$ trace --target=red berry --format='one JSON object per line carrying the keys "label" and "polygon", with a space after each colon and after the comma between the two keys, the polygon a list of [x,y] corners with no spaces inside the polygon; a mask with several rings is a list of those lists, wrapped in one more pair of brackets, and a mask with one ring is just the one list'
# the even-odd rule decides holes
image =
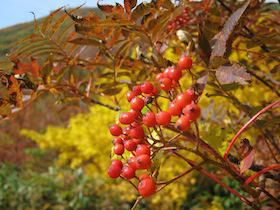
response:
{"label": "red berry", "polygon": [[110,132],[113,136],[118,136],[122,134],[122,129],[119,125],[115,124],[113,125],[109,128]]}
{"label": "red berry", "polygon": [[114,153],[117,155],[122,155],[124,152],[124,145],[122,144],[118,144],[114,145]]}
{"label": "red berry", "polygon": [[111,165],[108,169],[107,174],[112,178],[118,178],[120,176],[122,168],[117,165]]}
{"label": "red berry", "polygon": [[162,125],[168,125],[170,122],[171,118],[171,114],[169,112],[161,111],[163,112],[159,112],[156,116],[156,118],[157,124]]}
{"label": "red berry", "polygon": [[171,89],[172,84],[172,80],[168,78],[164,78],[159,80],[160,86],[161,89],[167,91]]}
{"label": "red berry", "polygon": [[148,94],[152,93],[154,87],[153,84],[147,81],[148,82],[144,82],[141,86],[141,91],[146,94]]}
{"label": "red berry", "polygon": [[189,56],[185,55],[183,55],[178,62],[176,68],[180,70],[189,69],[192,67],[192,60]]}
{"label": "red berry", "polygon": [[165,69],[163,73],[164,78],[168,78],[169,76],[169,74],[170,70],[174,67],[169,67]]}
{"label": "red berry", "polygon": [[172,80],[178,81],[182,76],[182,71],[173,67],[169,70],[168,75],[168,77]]}
{"label": "red berry", "polygon": [[135,119],[134,114],[130,112],[124,112],[120,114],[119,118],[119,122],[122,124],[131,124]]}
{"label": "red berry", "polygon": [[178,95],[177,96],[175,100],[176,100],[177,107],[178,106],[182,109],[187,105],[191,103],[191,99],[189,95],[185,92],[186,93],[182,93]]}
{"label": "red berry", "polygon": [[143,174],[139,176],[139,179],[140,181],[146,179],[150,179],[151,178],[150,175],[146,174]]}
{"label": "red berry", "polygon": [[158,90],[154,85],[152,93],[149,95],[153,96],[156,96],[158,94]]}
{"label": "red berry", "polygon": [[159,81],[165,77],[164,73],[159,73],[158,75],[157,73],[155,80],[158,81]]}
{"label": "red berry", "polygon": [[140,126],[138,126],[133,128],[132,128],[129,133],[129,136],[132,138],[140,139],[145,137],[144,129]]}
{"label": "red berry", "polygon": [[134,141],[137,146],[139,144],[142,143],[143,140],[141,139],[134,138],[130,140],[133,141]]}
{"label": "red berry", "polygon": [[132,109],[137,111],[141,111],[142,109],[145,105],[145,104],[144,100],[138,97],[136,97],[132,99],[130,103],[131,110]]}
{"label": "red berry", "polygon": [[128,165],[127,165],[123,167],[121,174],[124,178],[129,179],[131,179],[135,177],[135,169]]}
{"label": "red berry", "polygon": [[156,121],[156,115],[152,112],[147,112],[145,116],[143,116],[142,120],[144,125],[146,125],[148,127],[153,127],[157,124]]}
{"label": "red berry", "polygon": [[136,165],[137,169],[148,169],[150,168],[152,163],[151,162],[150,156],[146,154],[141,155],[137,156],[136,157]]}
{"label": "red berry", "polygon": [[129,91],[130,92],[127,92],[126,96],[129,103],[135,96],[136,98],[137,94],[133,91]]}
{"label": "red berry", "polygon": [[181,116],[176,122],[175,127],[180,130],[183,131],[185,131],[189,129],[190,127],[190,120],[188,116]]}
{"label": "red berry", "polygon": [[133,87],[133,93],[134,91],[136,95],[140,95],[142,93],[141,90],[141,86],[139,85]]}
{"label": "red berry", "polygon": [[128,162],[128,165],[131,166],[135,171],[137,169],[136,158],[137,157],[132,156],[134,157],[130,157],[127,162]]}
{"label": "red berry", "polygon": [[115,159],[116,160],[112,160],[111,165],[111,166],[115,165],[121,168],[123,167],[123,164],[121,160]]}
{"label": "red berry", "polygon": [[193,102],[194,103],[192,103],[188,105],[183,109],[183,113],[187,116],[188,116],[190,120],[194,121],[195,120],[200,116],[201,110],[199,106]]}
{"label": "red berry", "polygon": [[113,143],[114,144],[123,144],[123,142],[122,138],[118,137],[116,138],[114,138]]}
{"label": "red berry", "polygon": [[138,145],[135,151],[135,155],[137,156],[144,155],[142,154],[150,155],[150,149],[148,145],[144,144],[139,144],[141,145]]}
{"label": "red berry", "polygon": [[155,193],[156,191],[156,185],[152,178],[147,178],[142,180],[141,180],[138,185],[138,191],[141,196],[146,197],[147,197]]}
{"label": "red berry", "polygon": [[176,101],[172,102],[171,102],[167,111],[168,112],[173,116],[177,116],[180,115],[182,110],[180,106],[178,105],[177,105]]}
{"label": "red berry", "polygon": [[188,89],[186,92],[186,93],[189,97],[191,101],[193,101],[197,100],[198,96],[199,95],[196,95],[195,91],[191,89]]}
{"label": "red berry", "polygon": [[133,122],[131,125],[132,129],[133,128],[141,126],[141,123],[137,122]]}
{"label": "red berry", "polygon": [[[126,136],[130,134],[129,133],[131,128],[129,125],[127,128],[126,126],[123,130],[123,134]],[[126,140],[125,138],[124,140]]]}
{"label": "red berry", "polygon": [[129,112],[133,114],[134,118],[134,120],[140,116],[141,112],[139,111],[138,111],[131,109]]}
{"label": "red berry", "polygon": [[136,149],[137,145],[138,144],[134,141],[132,140],[128,140],[124,142],[124,147],[129,151],[134,151]]}

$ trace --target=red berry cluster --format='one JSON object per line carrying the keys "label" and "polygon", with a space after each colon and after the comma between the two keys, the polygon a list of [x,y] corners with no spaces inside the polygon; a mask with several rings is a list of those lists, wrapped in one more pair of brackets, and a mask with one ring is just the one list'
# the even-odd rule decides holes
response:
{"label": "red berry cluster", "polygon": [[164,72],[162,73],[157,74],[156,79],[156,80],[159,84],[161,90],[168,91],[174,88],[176,88],[179,80],[182,76],[184,68],[185,69],[190,69],[192,66],[192,60],[189,56],[185,55],[182,55],[175,68],[174,66],[173,66],[166,68]]}
{"label": "red berry cluster", "polygon": [[168,22],[167,28],[169,32],[172,31],[174,31],[184,27],[188,22],[189,21],[189,17],[188,16],[189,10],[188,8],[184,8],[184,9],[181,15],[176,16],[175,18]]}
{"label": "red berry cluster", "polygon": [[[156,150],[153,145],[148,140],[148,134],[146,134],[145,130],[156,128],[158,126],[166,126],[171,124],[172,116],[177,117],[175,126],[178,130],[185,131],[190,127],[190,122],[196,120],[200,114],[200,107],[194,102],[197,100],[197,96],[194,91],[190,89],[183,93],[177,95],[177,96],[170,104],[168,110],[162,112],[157,103],[155,102],[158,96],[158,89],[151,82],[147,81],[142,84],[134,86],[132,90],[127,93],[127,99],[130,104],[130,111],[126,112],[122,112],[119,116],[119,121],[120,125],[115,124],[110,127],[110,133],[115,137],[113,141],[113,151],[115,155],[122,156],[125,150],[131,153],[131,156],[126,160],[124,166],[122,161],[117,159],[113,160],[108,170],[108,175],[112,178],[122,177],[128,180],[134,178],[138,179],[138,191],[141,196],[146,197],[156,192],[156,184],[148,171],[152,165],[152,158]],[[160,90],[168,91],[175,87],[182,75],[182,71],[185,69],[190,69],[193,61],[188,56],[183,55],[175,67],[168,67],[164,72],[157,75],[156,79],[159,83]],[[144,175],[137,176],[135,172],[145,170]],[[149,107],[150,104],[158,108],[156,114],[151,107]],[[150,110],[143,115],[142,111],[145,106]]]}

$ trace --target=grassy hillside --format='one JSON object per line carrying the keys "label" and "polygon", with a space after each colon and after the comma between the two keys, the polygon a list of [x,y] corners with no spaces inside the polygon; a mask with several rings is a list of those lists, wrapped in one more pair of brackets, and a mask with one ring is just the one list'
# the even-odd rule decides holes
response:
{"label": "grassy hillside", "polygon": [[[33,29],[33,21],[21,24],[18,24],[7,28],[1,29],[0,30],[0,57],[5,55],[5,54],[9,52],[9,50],[15,43],[28,35],[32,34],[34,30]],[[83,15],[82,16],[88,13],[93,11],[97,13],[98,14],[100,14],[100,10],[96,8],[82,8],[75,14],[79,15]],[[38,22],[41,23],[44,21],[45,17],[38,19]],[[65,13],[62,10],[61,14]]]}

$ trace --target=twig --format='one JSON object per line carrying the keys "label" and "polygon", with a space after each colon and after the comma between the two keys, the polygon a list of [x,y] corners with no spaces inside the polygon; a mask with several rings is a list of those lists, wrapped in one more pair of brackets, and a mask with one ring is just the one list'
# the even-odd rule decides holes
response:
{"label": "twig", "polygon": [[142,197],[143,196],[139,196],[136,200],[134,204],[131,209],[131,210],[135,210],[140,201],[141,201]]}
{"label": "twig", "polygon": [[[237,196],[240,200],[244,202],[248,205],[249,205],[255,209],[258,209],[254,204],[245,197],[243,196],[239,193],[224,183],[213,174],[212,174],[208,172],[200,166],[198,166],[197,169],[200,172],[206,176],[210,178],[219,184],[233,194]],[[176,152],[173,152],[173,154],[182,159],[186,162],[193,167],[198,165],[186,158],[180,154]]]}
{"label": "twig", "polygon": [[226,160],[229,153],[234,144],[240,135],[246,130],[248,126],[255,122],[255,121],[259,116],[275,106],[279,106],[280,104],[280,100],[277,100],[277,101],[267,106],[261,110],[250,119],[237,133],[233,138],[231,141],[224,154],[224,159]]}
{"label": "twig", "polygon": [[270,166],[265,168],[251,176],[245,181],[245,185],[248,185],[250,183],[256,178],[270,170],[280,169],[280,164],[273,164],[275,165],[270,165]]}

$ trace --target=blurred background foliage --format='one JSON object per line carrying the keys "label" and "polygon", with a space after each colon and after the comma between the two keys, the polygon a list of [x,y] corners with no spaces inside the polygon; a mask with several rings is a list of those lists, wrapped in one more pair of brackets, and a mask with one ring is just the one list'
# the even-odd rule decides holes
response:
{"label": "blurred background foliage", "polygon": [[[71,96],[61,96],[57,90],[53,89],[48,93],[44,93],[20,112],[14,114],[11,118],[1,122],[0,133],[0,159],[1,163],[0,174],[0,209],[33,209],[102,209],[106,210],[115,209],[130,209],[138,193],[129,185],[121,180],[110,180],[106,175],[106,169],[109,164],[112,138],[109,134],[107,126],[117,120],[116,112],[100,106],[89,106],[83,101]],[[199,103],[203,108],[202,119],[199,124],[202,138],[222,154],[231,138],[246,120],[278,96],[272,86],[279,91],[280,83],[279,62],[267,53],[263,52],[257,41],[240,36],[234,40],[232,50],[228,60],[232,63],[239,62],[254,74],[251,82],[244,86],[236,83],[222,86],[233,98],[226,97],[213,83],[207,84]],[[150,198],[142,201],[138,209],[172,209],[201,210],[245,209],[244,205],[234,196],[208,179],[197,173],[193,173],[174,183]],[[96,79],[97,92],[104,94],[104,102],[115,103],[125,110],[129,107],[124,102],[125,92],[132,84],[151,76],[147,71],[147,66],[137,63],[137,69],[128,75],[127,69],[119,68],[119,79],[123,84],[111,87],[111,80],[106,80],[113,75],[111,69],[98,69],[89,75]],[[279,21],[279,6],[275,3],[262,8],[250,16],[256,19],[253,28],[259,38],[269,46],[273,45],[270,40],[278,37],[274,37],[274,33],[280,30],[278,26],[273,29],[273,23]],[[0,30],[0,52],[2,64],[10,73],[12,63],[3,55],[8,53],[13,43],[33,32],[33,22]],[[261,164],[268,164],[271,158],[267,149],[263,149],[264,141],[263,134],[259,129],[251,128],[244,134],[255,146],[258,152],[256,157],[266,157],[261,160]],[[168,180],[186,170],[185,164],[176,159],[168,157],[166,162],[161,160],[160,180]],[[170,38],[169,47],[163,56],[167,61],[175,63],[188,44],[179,39],[174,33]],[[221,7],[213,8],[212,15],[207,19],[210,23],[209,34],[213,34],[220,30],[227,16]],[[264,130],[279,136],[279,118],[271,119],[268,114],[256,123]],[[205,66],[201,59],[192,54],[194,62],[193,72],[197,78],[204,76]],[[192,84],[191,75],[187,73],[182,80],[182,89],[188,88]],[[91,11],[100,13],[99,9],[78,9],[75,14],[85,16]],[[241,191],[238,183],[227,178],[222,180],[236,190]],[[130,60],[138,60],[137,53],[140,48],[134,47],[129,53]],[[79,73],[72,72],[76,79],[89,74],[87,69],[80,69]],[[185,27],[197,37],[196,29],[192,25]],[[64,24],[74,25],[68,15]],[[56,17],[56,21],[63,16],[65,12],[59,12]],[[92,51],[88,50],[83,56],[88,56]],[[277,49],[271,54],[279,55]],[[45,19],[39,19],[38,24],[42,23]],[[233,9],[237,8],[240,4],[235,4]],[[49,63],[40,61],[45,66]],[[211,28],[214,21],[216,27]],[[262,81],[271,84],[269,86]]]}

